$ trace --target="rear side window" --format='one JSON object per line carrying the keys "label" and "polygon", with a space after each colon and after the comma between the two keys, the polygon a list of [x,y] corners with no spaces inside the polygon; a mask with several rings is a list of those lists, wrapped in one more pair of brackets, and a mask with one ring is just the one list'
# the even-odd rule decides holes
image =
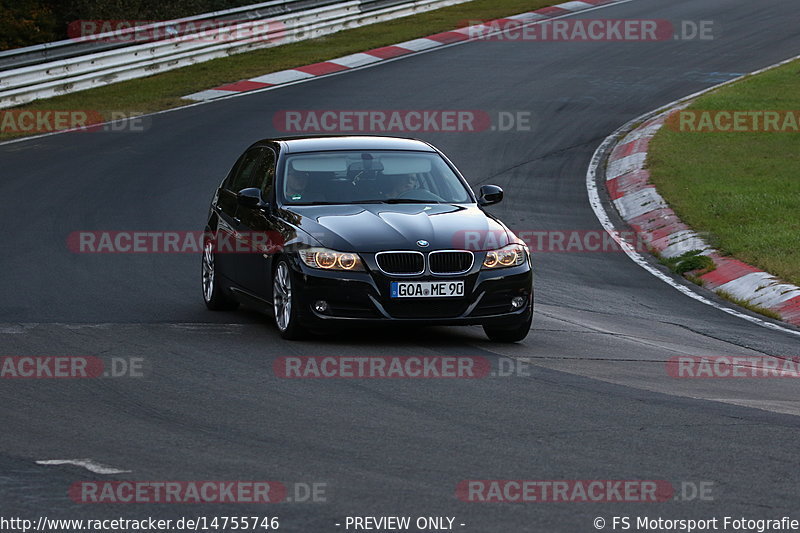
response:
{"label": "rear side window", "polygon": [[276,157],[274,152],[271,149],[265,148],[262,151],[262,156],[255,166],[253,180],[254,184],[249,186],[260,188],[262,199],[266,200],[270,198],[273,190],[275,178],[275,169]]}
{"label": "rear side window", "polygon": [[229,180],[227,188],[235,193],[245,188],[254,187],[259,187],[262,183],[255,183],[255,171],[264,150],[263,148],[254,148],[244,154],[237,163]]}

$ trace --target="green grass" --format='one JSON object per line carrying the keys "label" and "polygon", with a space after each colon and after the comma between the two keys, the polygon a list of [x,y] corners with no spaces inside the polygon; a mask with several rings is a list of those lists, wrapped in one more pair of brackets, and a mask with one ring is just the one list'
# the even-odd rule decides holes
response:
{"label": "green grass", "polygon": [[[710,233],[715,246],[721,251],[762,269],[800,286],[800,133],[732,132],[697,133],[679,131],[664,126],[651,143],[648,161],[652,181],[681,219],[696,230]],[[706,110],[800,110],[800,60],[722,88],[697,100],[689,109]]]}
{"label": "green grass", "polygon": [[[315,39],[226,57],[135,80],[122,82],[94,89],[37,101],[17,107],[17,109],[72,110],[94,109],[104,112],[147,113],[177,107],[188,103],[182,97],[195,92],[273,72],[331,59],[349,54],[425,36],[463,26],[463,21],[493,19],[534,10],[553,4],[553,0],[474,0],[466,3],[403,18],[344,31]],[[0,139],[21,136],[17,133],[0,132]]]}
{"label": "green grass", "polygon": [[660,262],[668,267],[679,275],[684,275],[690,272],[699,271],[698,276],[707,273],[717,268],[714,262],[710,257],[701,254],[702,250],[693,250],[676,257],[670,258],[659,258]]}
{"label": "green grass", "polygon": [[660,263],[666,266],[675,273],[684,277],[691,282],[700,286],[705,286],[705,283],[701,276],[716,269],[716,265],[710,257],[701,255],[702,250],[695,250],[689,251],[677,257],[667,258],[662,255],[654,248],[649,251],[657,257]]}

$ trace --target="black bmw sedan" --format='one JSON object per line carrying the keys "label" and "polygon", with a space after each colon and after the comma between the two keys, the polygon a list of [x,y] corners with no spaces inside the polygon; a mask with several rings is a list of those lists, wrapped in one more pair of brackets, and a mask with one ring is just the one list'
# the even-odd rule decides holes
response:
{"label": "black bmw sedan", "polygon": [[515,343],[528,335],[533,316],[533,279],[529,249],[518,237],[483,207],[502,201],[504,191],[495,185],[483,185],[476,196],[454,165],[439,150],[421,140],[375,136],[328,136],[261,140],[242,153],[215,193],[209,212],[202,261],[202,281],[205,304],[212,310],[234,309],[242,302],[273,314],[281,336],[290,340],[302,337],[308,331],[348,322],[409,322],[424,325],[482,325],[490,340]]}

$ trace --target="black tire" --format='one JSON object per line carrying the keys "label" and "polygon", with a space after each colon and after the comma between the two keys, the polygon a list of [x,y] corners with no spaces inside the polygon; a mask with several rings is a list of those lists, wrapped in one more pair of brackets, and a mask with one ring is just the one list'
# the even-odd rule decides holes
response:
{"label": "black tire", "polygon": [[510,326],[494,326],[484,325],[483,328],[485,333],[490,340],[494,342],[511,343],[519,342],[526,338],[530,331],[533,317],[533,311],[531,307],[528,313],[528,317],[518,324]]}
{"label": "black tire", "polygon": [[204,247],[202,255],[202,265],[201,276],[204,301],[208,309],[216,311],[230,310],[234,310],[239,307],[239,303],[229,294],[225,290],[219,283],[216,270],[215,262],[214,241],[208,238],[204,243]]}
{"label": "black tire", "polygon": [[298,340],[307,336],[307,331],[300,323],[298,318],[296,293],[293,286],[291,269],[286,259],[282,258],[277,262],[273,278],[273,314],[276,326],[282,338],[289,340]]}

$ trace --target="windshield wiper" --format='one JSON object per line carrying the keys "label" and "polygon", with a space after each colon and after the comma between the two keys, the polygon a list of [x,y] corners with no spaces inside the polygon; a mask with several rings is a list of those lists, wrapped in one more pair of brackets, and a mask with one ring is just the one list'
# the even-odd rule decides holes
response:
{"label": "windshield wiper", "polygon": [[394,198],[390,199],[382,199],[362,200],[347,202],[350,204],[401,204],[405,203],[414,204],[438,204],[443,202],[429,200],[411,199]]}
{"label": "windshield wiper", "polygon": [[396,198],[392,199],[382,199],[362,200],[335,202],[325,201],[301,202],[286,204],[288,206],[303,206],[326,205],[343,205],[366,204],[400,204],[404,203],[415,204],[438,204],[443,202],[429,200],[411,199],[405,199]]}
{"label": "windshield wiper", "polygon": [[383,200],[383,203],[390,204],[410,203],[419,204],[438,204],[443,202],[431,200],[409,199],[393,198],[395,199],[391,199]]}

